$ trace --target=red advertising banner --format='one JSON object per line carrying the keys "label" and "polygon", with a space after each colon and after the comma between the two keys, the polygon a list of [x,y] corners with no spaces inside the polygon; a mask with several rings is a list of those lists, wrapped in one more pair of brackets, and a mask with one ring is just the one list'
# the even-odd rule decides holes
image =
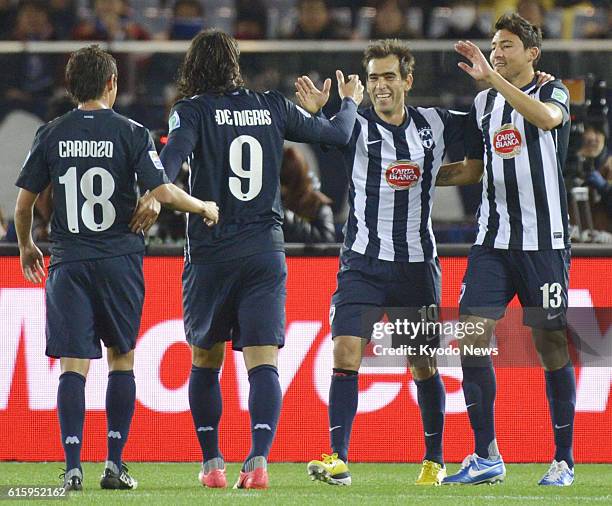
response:
{"label": "red advertising banner", "polygon": [[[137,406],[125,454],[126,461],[196,461],[201,458],[189,410],[187,391],[191,354],[185,342],[181,316],[181,258],[149,257],[145,259],[146,297],[142,326],[136,350]],[[44,289],[26,284],[21,275],[17,258],[0,256],[0,460],[46,461],[63,459],[56,410],[56,392],[59,374],[59,363],[44,356]],[[330,298],[336,283],[337,258],[289,257],[286,345],[281,351],[279,372],[283,396],[283,410],[271,456],[272,461],[307,461],[328,450],[327,398],[332,364],[332,344],[328,319]],[[408,372],[394,368],[371,367],[361,370],[359,409],[353,428],[350,452],[351,461],[421,461],[424,446],[415,386]],[[545,393],[544,375],[540,367],[499,367],[496,412],[498,442],[506,462],[549,462],[553,454],[553,439]],[[577,367],[577,408],[575,432],[575,458],[582,462],[612,462],[612,402],[610,398],[612,366]],[[240,461],[249,450],[248,379],[240,353],[228,351],[222,374],[223,414],[220,431],[221,447],[227,461]],[[456,364],[440,369],[447,389],[447,411],[444,440],[445,456],[448,461],[459,461],[474,448],[461,387],[461,371],[457,357]],[[83,451],[83,460],[105,460],[106,428],[104,408],[107,368],[104,359],[92,362],[86,385],[87,411]],[[599,307],[611,306],[609,281],[612,258],[576,258],[572,261],[570,306]],[[456,307],[466,261],[464,257],[443,258],[443,307]],[[513,329],[501,322],[498,339],[512,339]],[[611,340],[612,328],[609,321],[600,324],[602,339]]]}

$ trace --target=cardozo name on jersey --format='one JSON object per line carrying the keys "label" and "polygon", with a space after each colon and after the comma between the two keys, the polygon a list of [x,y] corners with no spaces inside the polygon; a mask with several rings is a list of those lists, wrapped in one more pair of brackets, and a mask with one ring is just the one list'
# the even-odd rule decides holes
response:
{"label": "cardozo name on jersey", "polygon": [[215,120],[218,125],[251,126],[263,126],[272,124],[272,119],[269,110],[261,109],[237,111],[239,110],[220,109],[215,110]]}
{"label": "cardozo name on jersey", "polygon": [[113,141],[74,140],[66,140],[64,141],[59,141],[59,156],[63,158],[72,158],[76,157],[91,158],[113,158]]}

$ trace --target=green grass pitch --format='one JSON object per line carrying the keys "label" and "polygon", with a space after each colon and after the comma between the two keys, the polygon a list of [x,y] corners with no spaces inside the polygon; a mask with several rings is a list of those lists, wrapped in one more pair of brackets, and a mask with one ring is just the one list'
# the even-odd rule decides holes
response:
{"label": "green grass pitch", "polygon": [[[507,465],[506,483],[495,485],[463,486],[427,488],[413,485],[420,466],[413,464],[350,464],[354,484],[349,487],[335,487],[319,482],[311,482],[307,477],[304,464],[285,463],[269,465],[270,489],[265,491],[223,490],[204,489],[197,480],[199,465],[195,463],[133,463],[130,467],[131,474],[139,481],[138,489],[133,491],[104,491],[99,488],[98,480],[103,467],[103,463],[84,463],[84,493],[75,493],[67,500],[76,504],[168,504],[220,504],[311,505],[326,505],[373,504],[377,506],[386,506],[390,504],[449,505],[457,506],[472,505],[542,505],[612,504],[612,465],[577,465],[576,470],[576,482],[571,488],[537,487],[537,481],[548,467],[543,464]],[[33,485],[44,486],[57,485],[61,463],[6,463],[0,463],[0,487]],[[239,470],[239,464],[228,464],[228,482],[232,486]],[[18,500],[16,504],[40,504],[41,500],[32,501]],[[450,463],[447,470],[453,472],[460,466]]]}

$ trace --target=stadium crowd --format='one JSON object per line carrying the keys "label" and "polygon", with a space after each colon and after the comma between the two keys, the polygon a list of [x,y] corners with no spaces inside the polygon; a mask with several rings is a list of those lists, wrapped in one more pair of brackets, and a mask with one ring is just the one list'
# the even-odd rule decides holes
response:
{"label": "stadium crowd", "polygon": [[[455,40],[489,38],[493,20],[506,11],[516,11],[542,30],[547,39],[607,39],[612,32],[612,8],[609,1],[535,0],[480,1],[472,0],[173,0],[0,0],[0,41],[188,41],[203,28],[219,27],[241,40],[273,39],[294,40],[365,40],[383,38]],[[5,75],[0,82],[0,131],[12,130],[11,112],[27,113],[33,123],[49,120],[73,108],[64,91],[62,70],[68,54],[0,52],[0,61]],[[115,108],[163,135],[168,111],[175,98],[174,80],[182,54],[117,54],[122,91]],[[314,176],[314,182],[304,182],[304,187],[311,188],[319,209],[308,209],[306,223],[319,220],[322,211],[328,219],[322,225],[324,233],[314,233],[307,242],[341,240],[341,226],[346,217],[347,176],[339,171],[319,170],[338,163],[337,155],[313,146],[301,152],[307,156],[298,163],[303,174]],[[275,54],[247,54],[242,57],[246,84],[254,89],[278,88],[291,97],[295,77],[304,73],[320,79],[333,74],[334,58],[321,59],[319,54],[297,54],[290,62]],[[458,78],[455,67],[443,53],[433,53],[417,63],[421,73],[411,93],[414,103],[443,106],[466,110],[479,89],[471,80]],[[437,222],[451,221],[437,226],[440,241],[470,242],[474,236],[473,216],[480,198],[479,186],[451,190],[458,205],[448,207],[448,215],[433,216]],[[606,139],[595,158],[601,177],[590,177],[589,183],[603,219],[595,219],[599,228],[612,231],[606,210],[612,177],[608,153],[608,143]],[[12,192],[16,169],[7,170],[11,160],[6,160],[0,171],[0,184],[9,190],[0,193],[0,236],[14,239],[8,217],[13,203],[5,194]],[[178,216],[167,216],[161,219],[152,241],[175,244],[182,236],[182,219]],[[43,200],[37,207],[41,237],[45,237],[49,206]],[[298,226],[297,236],[287,230],[289,237],[302,237],[299,214],[289,207],[289,226]],[[336,236],[329,234],[329,206],[332,210]],[[452,80],[452,93],[441,85]],[[557,66],[544,70],[563,74]],[[331,102],[329,110],[337,109],[339,102]],[[605,139],[609,128],[600,129]],[[457,208],[460,220],[453,218]],[[6,137],[5,144],[15,147]],[[585,145],[591,139],[586,132]]]}

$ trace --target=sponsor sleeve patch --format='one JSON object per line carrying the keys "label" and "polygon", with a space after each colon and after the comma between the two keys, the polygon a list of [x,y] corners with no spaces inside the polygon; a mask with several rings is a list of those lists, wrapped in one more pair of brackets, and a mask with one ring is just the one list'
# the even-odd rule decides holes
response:
{"label": "sponsor sleeve patch", "polygon": [[566,93],[562,90],[558,88],[555,88],[551,94],[551,98],[565,104],[567,101],[568,97]]}
{"label": "sponsor sleeve patch", "polygon": [[168,127],[169,132],[167,133],[171,133],[174,130],[180,127],[180,119],[179,115],[177,111],[174,111],[170,117],[169,120],[169,129]]}
{"label": "sponsor sleeve patch", "polygon": [[148,151],[148,154],[155,167],[160,170],[164,170],[163,164],[162,163],[157,152],[154,150],[152,151]]}

